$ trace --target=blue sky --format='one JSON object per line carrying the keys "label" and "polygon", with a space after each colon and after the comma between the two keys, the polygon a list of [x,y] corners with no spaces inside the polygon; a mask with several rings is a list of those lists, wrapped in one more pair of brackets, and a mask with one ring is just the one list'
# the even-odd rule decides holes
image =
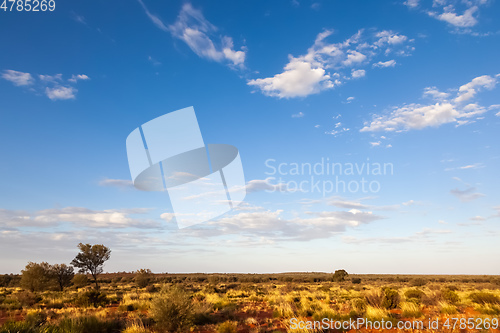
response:
{"label": "blue sky", "polygon": [[[331,271],[342,268],[354,273],[500,274],[495,255],[500,251],[499,148],[500,105],[499,88],[500,3],[493,0],[422,0],[362,2],[309,1],[196,2],[131,0],[96,3],[86,1],[56,2],[55,12],[1,12],[0,61],[0,175],[0,272],[19,272],[28,261],[71,262],[79,242],[104,243],[114,251],[106,271],[130,271],[148,267],[156,272],[246,272]],[[246,176],[246,202],[220,218],[182,230],[175,226],[167,193],[137,191],[131,184],[124,139],[140,125],[160,115],[193,105],[206,143],[227,143],[238,147]],[[337,163],[337,175],[293,173],[294,165],[322,163]],[[374,170],[377,164],[392,166],[386,174],[346,172],[350,165]],[[351,184],[351,189],[328,187],[340,183]],[[359,188],[363,182],[373,186],[364,192]],[[322,190],[307,187],[318,181]],[[281,174],[272,171],[282,163]]]}

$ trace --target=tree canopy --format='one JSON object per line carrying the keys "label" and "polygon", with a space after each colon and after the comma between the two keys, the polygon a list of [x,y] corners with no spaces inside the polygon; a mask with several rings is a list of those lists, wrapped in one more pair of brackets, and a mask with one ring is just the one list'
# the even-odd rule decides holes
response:
{"label": "tree canopy", "polygon": [[106,261],[110,259],[111,250],[107,247],[101,244],[97,244],[93,245],[80,243],[78,247],[80,251],[71,263],[75,267],[79,268],[80,273],[90,273],[94,281],[96,289],[100,289],[99,288],[97,277],[103,272],[103,266]]}

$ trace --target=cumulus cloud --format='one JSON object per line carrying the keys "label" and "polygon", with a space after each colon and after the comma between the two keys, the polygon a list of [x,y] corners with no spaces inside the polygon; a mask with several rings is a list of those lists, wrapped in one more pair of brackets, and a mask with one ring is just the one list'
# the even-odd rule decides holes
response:
{"label": "cumulus cloud", "polygon": [[246,56],[246,47],[239,50],[235,50],[233,40],[230,36],[219,35],[218,28],[208,21],[200,10],[196,9],[189,3],[184,4],[175,22],[170,25],[165,24],[159,17],[151,13],[142,0],[138,0],[150,20],[160,29],[171,34],[174,37],[185,42],[192,51],[200,57],[218,62],[224,62],[235,67],[244,68],[244,64]]}
{"label": "cumulus cloud", "polygon": [[352,70],[351,74],[352,78],[355,78],[353,79],[364,77],[366,75],[366,71],[362,69],[357,69],[359,70]]}
{"label": "cumulus cloud", "polygon": [[341,42],[335,43],[328,42],[327,39],[334,33],[330,29],[318,34],[314,42],[305,55],[297,56],[289,55],[289,61],[284,67],[282,72],[270,77],[253,79],[248,81],[248,85],[257,88],[265,95],[281,98],[305,97],[325,90],[332,89],[348,80],[365,76],[366,71],[359,67],[368,66],[378,57],[385,56],[395,51],[400,55],[411,53],[413,47],[409,45],[412,41],[406,36],[387,30],[367,33],[361,30],[349,38]]}
{"label": "cumulus cloud", "polygon": [[300,112],[296,114],[292,114],[292,118],[300,118],[304,117],[304,113],[302,112]]}
{"label": "cumulus cloud", "polygon": [[11,82],[16,86],[23,86],[32,85],[34,82],[34,80],[30,73],[26,73],[18,71],[12,70],[4,70],[3,75],[2,73],[2,78]]}
{"label": "cumulus cloud", "polygon": [[434,87],[425,88],[423,96],[434,101],[430,104],[420,104],[414,103],[394,108],[389,114],[383,115],[375,115],[372,120],[366,123],[360,132],[389,131],[405,131],[418,129],[422,129],[428,127],[438,127],[444,124],[453,123],[458,126],[473,122],[473,119],[488,111],[489,109],[471,101],[481,89],[493,89],[497,82],[499,75],[493,76],[484,75],[476,78],[459,88],[455,98],[449,98],[450,94],[441,92]]}
{"label": "cumulus cloud", "polygon": [[77,91],[77,89],[72,87],[56,86],[57,87],[50,87],[52,88],[47,87],[45,88],[45,92],[47,96],[48,97],[52,100],[60,100],[75,99],[75,95]]}

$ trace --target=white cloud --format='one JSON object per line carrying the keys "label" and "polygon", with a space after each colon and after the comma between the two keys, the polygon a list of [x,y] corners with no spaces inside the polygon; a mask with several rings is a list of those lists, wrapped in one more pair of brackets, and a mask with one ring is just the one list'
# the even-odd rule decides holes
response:
{"label": "white cloud", "polygon": [[450,123],[454,123],[458,126],[472,122],[472,118],[476,117],[488,111],[488,109],[475,103],[466,104],[465,102],[471,100],[481,88],[494,89],[498,77],[493,77],[486,75],[475,78],[470,82],[460,87],[456,98],[449,100],[449,94],[440,92],[434,87],[429,87],[424,90],[424,97],[431,97],[436,102],[428,105],[417,104],[415,103],[394,108],[388,115],[375,115],[371,121],[366,123],[360,132],[381,131],[404,131],[418,129],[422,129],[428,127],[438,127],[444,124]]}
{"label": "white cloud", "polygon": [[247,181],[246,189],[247,193],[258,192],[262,191],[273,192],[286,192],[287,190],[286,183],[272,184],[271,182],[272,178],[268,178],[264,180],[252,180],[248,182]]}
{"label": "white cloud", "polygon": [[304,97],[309,95],[318,93],[323,90],[333,88],[335,83],[330,80],[330,77],[322,67],[314,67],[311,63],[294,58],[284,67],[284,72],[269,78],[249,80],[248,85],[258,87],[265,95],[283,98]]}
{"label": "white cloud", "polygon": [[469,202],[485,196],[484,194],[477,192],[475,187],[469,187],[464,190],[460,190],[457,188],[450,190],[450,193],[456,197],[462,202]]}
{"label": "white cloud", "polygon": [[429,97],[435,100],[439,100],[440,101],[445,100],[451,95],[448,93],[442,92],[437,89],[437,88],[433,86],[434,87],[426,87],[424,90],[423,96],[425,97]]}
{"label": "white cloud", "polygon": [[380,146],[381,142],[379,141],[377,142],[370,142],[370,144],[373,148],[374,147]]}
{"label": "white cloud", "polygon": [[357,69],[359,70],[352,70],[351,74],[352,78],[360,78],[365,76],[366,75],[366,71],[362,69]]}
{"label": "white cloud", "polygon": [[292,114],[292,118],[299,118],[304,117],[304,113],[302,112],[300,112],[296,114]]}
{"label": "white cloud", "polygon": [[415,8],[419,6],[419,0],[408,0],[403,3],[403,4],[410,8]]}
{"label": "white cloud", "polygon": [[72,76],[68,81],[75,83],[79,80],[90,80],[90,79],[87,75],[83,74],[78,74],[80,75],[72,75]]}
{"label": "white cloud", "polygon": [[394,45],[401,44],[408,40],[408,37],[404,35],[400,35],[390,30],[385,30],[380,32],[379,32],[375,35],[378,39],[375,43],[375,45],[379,47],[383,47],[387,45],[390,46]]}
{"label": "white cloud", "polygon": [[56,83],[62,81],[62,74],[57,74],[55,75],[39,75],[39,79],[42,81],[50,82],[52,83]]}
{"label": "white cloud", "polygon": [[48,97],[52,100],[60,100],[75,99],[75,95],[77,91],[77,89],[72,87],[56,86],[51,88],[47,87],[45,88],[45,92],[47,96]]}
{"label": "white cloud", "polygon": [[133,187],[133,183],[131,180],[115,179],[111,179],[107,178],[100,181],[99,182],[99,186],[110,187],[127,188],[131,188]]}
{"label": "white cloud", "polygon": [[442,14],[437,14],[433,12],[429,12],[429,16],[433,16],[442,21],[444,21],[456,27],[462,28],[467,27],[471,27],[476,25],[478,21],[473,14],[478,11],[478,7],[474,6],[466,10],[465,10],[463,14],[459,15],[454,12],[454,8],[451,6],[447,6]]}
{"label": "white cloud", "polygon": [[159,227],[158,223],[147,219],[139,219],[132,216],[145,214],[151,210],[144,208],[94,210],[82,207],[67,207],[57,209],[47,209],[38,211],[31,213],[24,211],[13,211],[0,209],[0,229],[8,229],[24,227],[39,227],[60,225],[64,223],[71,223],[83,227],[93,228],[97,227],[101,228],[118,227],[129,227],[154,228]]}
{"label": "white cloud", "polygon": [[365,76],[366,72],[361,66],[368,66],[377,57],[386,53],[388,47],[395,48],[405,52],[399,54],[408,54],[413,48],[409,44],[408,38],[388,30],[366,33],[362,30],[342,42],[336,43],[330,43],[326,40],[334,33],[330,30],[325,30],[317,35],[313,45],[308,49],[306,55],[296,56],[289,55],[289,61],[284,67],[282,72],[270,77],[249,80],[248,85],[258,88],[263,94],[280,98],[286,98],[303,97],[336,87],[350,78],[359,78]]}
{"label": "white cloud", "polygon": [[200,57],[212,60],[218,62],[225,62],[232,66],[243,68],[246,56],[246,49],[236,50],[235,51],[232,38],[227,36],[222,36],[217,32],[218,28],[208,21],[200,10],[194,9],[190,3],[184,3],[175,23],[167,26],[159,17],[151,13],[145,5],[142,0],[138,0],[146,14],[155,25],[160,29],[166,32],[170,32],[173,36],[185,42],[191,50]]}
{"label": "white cloud", "polygon": [[351,103],[355,98],[355,97],[350,96],[352,97],[348,97],[346,100],[347,103]]}
{"label": "white cloud", "polygon": [[2,74],[2,78],[11,82],[16,86],[23,86],[32,85],[34,82],[34,80],[30,73],[26,73],[18,71],[12,70],[4,70],[4,73]]}
{"label": "white cloud", "polygon": [[[5,70],[1,77],[11,82],[17,86],[30,86],[37,82],[36,86],[30,88],[30,91],[37,93],[42,92],[52,100],[60,100],[75,99],[78,90],[72,86],[63,85],[63,74],[47,75],[42,74],[33,76],[29,73],[25,73],[11,70]],[[84,74],[77,75],[73,75],[68,81],[74,84],[79,80],[89,80],[90,78]],[[38,77],[38,80],[34,79]]]}
{"label": "white cloud", "polygon": [[[487,5],[489,1],[487,0],[465,0],[461,1],[447,0],[434,0],[432,3],[432,8],[423,8],[422,11],[431,17],[441,21],[445,22],[453,29],[452,32],[461,33],[466,33],[477,36],[483,35],[487,35],[490,33],[478,33],[473,31],[472,28],[478,25],[479,11],[481,7]],[[414,1],[407,0],[404,4],[411,8],[416,8],[417,6],[408,5]]]}
{"label": "white cloud", "polygon": [[497,77],[492,77],[488,75],[485,75],[475,78],[470,82],[464,85],[459,88],[459,93],[454,102],[459,103],[469,100],[475,96],[478,91],[483,88],[490,90],[494,89],[497,82]]}
{"label": "white cloud", "polygon": [[373,67],[384,68],[390,67],[394,67],[396,65],[396,61],[394,60],[389,60],[384,62],[380,61],[374,64],[373,63]]}
{"label": "white cloud", "polygon": [[347,53],[347,59],[344,60],[343,63],[344,66],[351,66],[360,63],[364,62],[367,58],[366,55],[363,54],[355,50],[348,50]]}
{"label": "white cloud", "polygon": [[351,228],[356,228],[384,218],[370,212],[364,212],[354,209],[347,211],[333,211],[305,212],[305,217],[286,218],[282,216],[283,210],[269,211],[263,211],[243,212],[216,220],[208,222],[203,226],[196,226],[190,230],[192,236],[195,234],[200,237],[228,235],[235,234],[242,236],[261,237],[265,237],[272,240],[289,241],[308,241],[316,239],[325,239],[344,232]]}

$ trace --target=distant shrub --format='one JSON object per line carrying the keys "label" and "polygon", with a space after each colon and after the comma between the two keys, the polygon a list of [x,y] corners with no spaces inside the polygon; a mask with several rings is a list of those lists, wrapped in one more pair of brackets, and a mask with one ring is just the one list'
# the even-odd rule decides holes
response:
{"label": "distant shrub", "polygon": [[345,280],[348,275],[348,274],[345,270],[341,269],[342,270],[336,270],[333,275],[332,281],[335,282],[341,282],[345,281]]}
{"label": "distant shrub", "polygon": [[184,291],[176,287],[163,291],[154,297],[151,302],[150,314],[157,324],[163,329],[170,331],[185,331],[193,324],[193,314],[194,314],[192,302],[188,294]]}
{"label": "distant shrub", "polygon": [[135,276],[134,279],[135,282],[139,288],[143,288],[147,287],[150,283],[152,278],[152,273],[150,269],[141,269],[137,271]]}
{"label": "distant shrub", "polygon": [[447,302],[454,304],[460,301],[460,297],[459,296],[454,290],[447,288],[446,288],[442,290],[442,299],[446,301]]}
{"label": "distant shrub", "polygon": [[109,303],[107,298],[105,294],[99,291],[93,289],[80,294],[75,301],[76,305],[84,307],[93,306],[95,307],[104,306]]}
{"label": "distant shrub", "polygon": [[470,298],[472,302],[479,304],[500,304],[500,299],[495,295],[490,293],[484,292],[474,292],[469,295],[469,299]]}
{"label": "distant shrub", "polygon": [[410,289],[405,292],[405,297],[408,299],[416,299],[421,300],[425,294],[422,290],[416,289]]}
{"label": "distant shrub", "polygon": [[400,301],[400,297],[398,292],[395,290],[391,288],[384,288],[383,292],[384,292],[382,301],[381,305],[383,308],[390,309],[394,309],[398,307]]}
{"label": "distant shrub", "polygon": [[360,284],[361,282],[361,278],[352,278],[351,281],[353,284]]}
{"label": "distant shrub", "polygon": [[418,287],[426,285],[428,282],[428,280],[423,278],[415,278],[409,283],[413,286]]}
{"label": "distant shrub", "polygon": [[233,321],[225,321],[217,326],[217,333],[236,333],[237,331],[237,322]]}

